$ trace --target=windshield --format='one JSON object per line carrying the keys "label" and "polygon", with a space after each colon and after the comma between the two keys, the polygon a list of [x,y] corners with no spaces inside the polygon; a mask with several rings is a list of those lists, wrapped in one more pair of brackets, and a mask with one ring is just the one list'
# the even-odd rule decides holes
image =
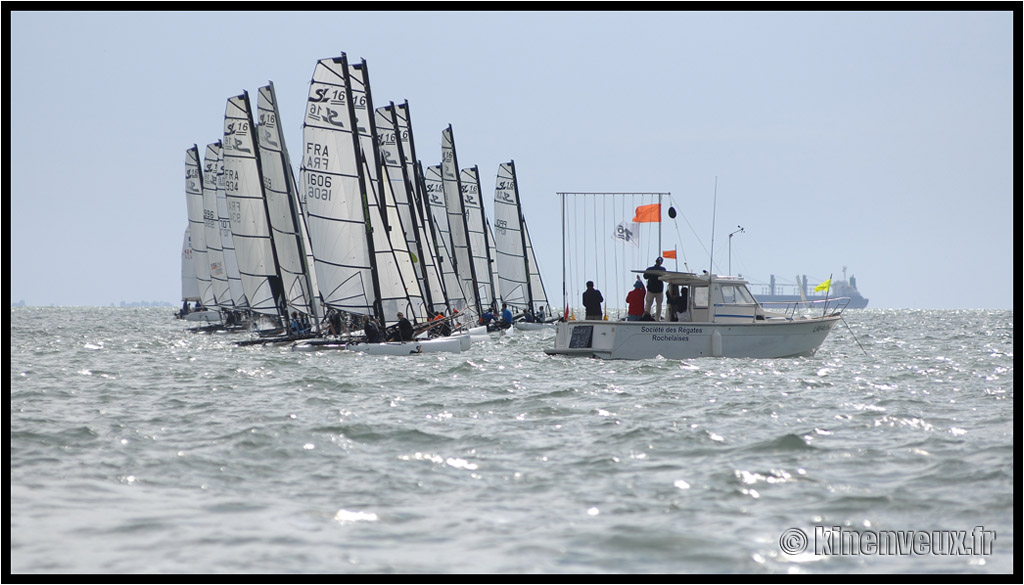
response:
{"label": "windshield", "polygon": [[721,285],[722,302],[725,304],[754,304],[755,301],[745,286],[735,285]]}

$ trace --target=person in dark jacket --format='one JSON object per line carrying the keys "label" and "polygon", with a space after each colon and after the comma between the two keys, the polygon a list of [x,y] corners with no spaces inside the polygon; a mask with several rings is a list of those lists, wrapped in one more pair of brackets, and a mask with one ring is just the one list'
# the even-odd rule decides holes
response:
{"label": "person in dark jacket", "polygon": [[[660,280],[660,276],[667,271],[663,266],[663,258],[659,256],[656,260],[654,265],[646,269],[644,273],[644,277],[647,281],[644,310],[652,316],[655,321],[660,321],[664,296],[664,282]],[[657,308],[653,313],[651,310],[653,305]]]}
{"label": "person in dark jacket", "polygon": [[586,283],[587,289],[583,294],[582,299],[585,310],[585,320],[601,320],[603,313],[601,304],[603,301],[603,297],[600,291],[594,288],[594,284],[591,280]]}
{"label": "person in dark jacket", "polygon": [[367,343],[378,343],[382,341],[382,335],[379,327],[372,317],[368,316],[367,315],[364,327],[364,335],[365,333]]}
{"label": "person in dark jacket", "polygon": [[398,319],[397,340],[400,341],[412,341],[414,333],[413,327],[410,321],[400,312],[396,314]]}

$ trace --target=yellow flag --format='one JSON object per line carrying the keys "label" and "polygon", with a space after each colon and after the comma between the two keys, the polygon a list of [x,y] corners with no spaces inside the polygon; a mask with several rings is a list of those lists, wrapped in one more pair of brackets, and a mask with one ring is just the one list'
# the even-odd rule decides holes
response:
{"label": "yellow flag", "polygon": [[814,292],[826,291],[830,290],[831,278],[829,278],[818,285],[814,288]]}

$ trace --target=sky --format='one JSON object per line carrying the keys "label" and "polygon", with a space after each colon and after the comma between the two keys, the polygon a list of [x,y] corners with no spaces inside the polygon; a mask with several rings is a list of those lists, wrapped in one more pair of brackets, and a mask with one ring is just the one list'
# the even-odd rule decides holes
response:
{"label": "sky", "polygon": [[548,294],[560,305],[563,256],[560,192],[668,192],[679,216],[663,220],[663,248],[678,248],[694,268],[742,274],[753,283],[790,282],[803,273],[814,283],[847,270],[873,308],[1013,308],[1014,273],[1015,102],[1014,22],[1013,11],[754,12],[430,11],[342,12],[61,12],[11,11],[8,39],[9,298],[31,305],[101,306],[140,301],[180,303],[181,244],[187,220],[184,186],[184,150],[219,140],[227,98],[273,81],[290,152],[300,152],[304,103],[316,61],[341,54],[367,63],[375,105],[409,100],[417,152],[425,166],[440,163],[440,132],[451,124],[461,167],[478,166],[485,194],[492,188],[499,163],[514,159],[524,208]]}

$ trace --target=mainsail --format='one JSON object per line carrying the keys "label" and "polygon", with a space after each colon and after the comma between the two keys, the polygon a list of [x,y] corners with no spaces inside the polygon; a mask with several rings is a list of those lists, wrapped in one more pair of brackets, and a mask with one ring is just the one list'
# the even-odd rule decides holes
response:
{"label": "mainsail", "polygon": [[271,83],[258,89],[258,129],[259,145],[269,221],[288,307],[304,314],[315,316],[318,323],[320,316],[314,290],[312,269],[307,264],[306,250],[308,246],[292,171],[279,121],[279,116],[273,84]]}
{"label": "mainsail", "polygon": [[307,222],[320,295],[328,306],[341,311],[374,317],[381,322],[385,319],[375,246],[379,240],[372,232],[372,219],[380,220],[380,213],[366,177],[370,169],[363,155],[350,83],[349,68],[346,56],[318,60],[309,89],[303,129],[304,151],[301,168],[301,183],[305,191]]}
{"label": "mainsail", "polygon": [[478,170],[476,166],[461,170],[459,183],[465,212],[470,254],[474,265],[473,273],[476,279],[476,295],[482,307],[488,307],[495,311],[499,308],[497,302],[499,297],[496,285],[495,268],[492,257],[493,237],[491,236],[482,201]]}
{"label": "mainsail", "polygon": [[478,315],[483,313],[477,290],[478,277],[473,259],[472,243],[469,237],[468,213],[463,202],[459,178],[458,163],[452,129],[450,125],[442,133],[442,153],[441,174],[445,205],[447,213],[451,242],[451,250],[457,274],[469,307],[475,310]]}
{"label": "mainsail", "polygon": [[203,179],[199,164],[198,146],[194,145],[186,150],[185,162],[186,166],[185,187],[187,208],[191,239],[192,256],[199,293],[199,298],[202,305],[212,308],[216,305],[211,280],[209,263],[205,239],[204,201],[203,194]]}
{"label": "mainsail", "polygon": [[542,309],[550,313],[547,300],[521,206],[516,178],[514,161],[499,165],[495,186],[494,233],[497,257],[497,266],[502,300],[517,309],[529,309],[538,312]]}
{"label": "mainsail", "polygon": [[221,142],[217,141],[217,177],[216,181],[217,199],[217,212],[220,229],[219,233],[229,287],[229,295],[227,299],[218,299],[222,306],[230,305],[234,310],[248,310],[248,303],[241,280],[231,227],[225,185],[223,148]]}
{"label": "mainsail", "polygon": [[182,248],[181,267],[181,297],[183,301],[187,303],[200,301],[200,296],[198,282],[196,275],[194,263],[193,252],[190,240],[190,226],[186,226],[184,233]]}
{"label": "mainsail", "polygon": [[364,59],[361,63],[349,64],[349,87],[351,94],[350,104],[355,114],[360,151],[363,161],[363,171],[367,188],[367,215],[373,238],[373,260],[380,293],[381,306],[386,324],[397,322],[397,312],[403,312],[414,322],[426,320],[425,305],[394,200],[389,179],[385,175],[385,169],[380,161],[376,127],[376,114],[374,110],[367,65]]}
{"label": "mainsail", "polygon": [[232,232],[242,283],[251,311],[270,316],[281,316],[286,320],[283,286],[278,271],[274,244],[270,231],[265,192],[248,93],[229,98],[226,105],[223,145],[225,189]]}
{"label": "mainsail", "polygon": [[227,309],[231,308],[229,283],[224,258],[217,207],[217,185],[219,166],[221,158],[221,143],[219,142],[207,145],[204,157],[202,174],[203,178],[203,198],[204,230],[213,299],[217,307]]}
{"label": "mainsail", "polygon": [[437,254],[434,239],[427,235],[430,227],[423,212],[422,196],[417,189],[418,184],[415,178],[415,166],[412,162],[413,150],[411,131],[407,113],[407,104],[397,108],[393,102],[376,110],[377,134],[386,175],[390,182],[396,208],[404,235],[406,246],[413,260],[414,271],[430,314],[448,308],[440,273],[437,264]]}
{"label": "mainsail", "polygon": [[448,225],[448,215],[445,201],[441,165],[434,165],[421,170],[420,175],[423,187],[422,191],[426,194],[427,210],[432,220],[433,229],[438,252],[438,260],[449,305],[453,309],[464,310],[469,307],[469,303],[456,269],[455,255],[453,255],[451,235]]}

